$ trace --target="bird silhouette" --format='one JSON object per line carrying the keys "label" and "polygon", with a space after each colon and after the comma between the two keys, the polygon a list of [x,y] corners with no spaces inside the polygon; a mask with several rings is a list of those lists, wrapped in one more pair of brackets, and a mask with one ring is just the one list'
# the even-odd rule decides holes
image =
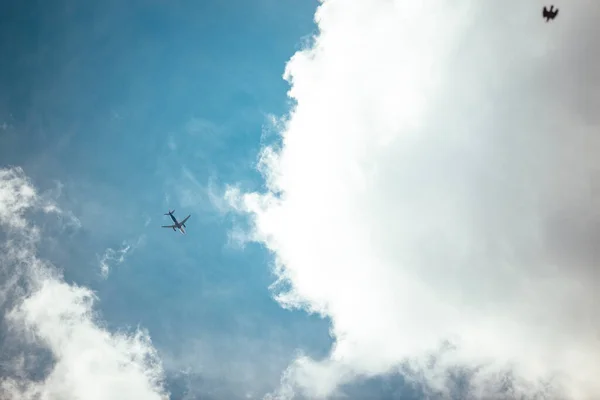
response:
{"label": "bird silhouette", "polygon": [[544,6],[542,15],[545,18],[547,23],[550,19],[554,19],[558,15],[559,9],[554,9],[554,7],[552,4],[548,10],[546,6]]}

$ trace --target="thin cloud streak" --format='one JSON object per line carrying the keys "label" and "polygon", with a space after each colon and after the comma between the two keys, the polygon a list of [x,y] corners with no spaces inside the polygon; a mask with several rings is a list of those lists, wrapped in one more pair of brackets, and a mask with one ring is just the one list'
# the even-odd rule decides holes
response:
{"label": "thin cloud streak", "polygon": [[[123,263],[128,255],[129,255],[141,246],[142,246],[145,240],[145,235],[141,235],[139,238],[132,242],[124,241],[122,242],[121,246],[116,249],[111,248],[107,248],[100,258],[99,263],[101,276],[106,279],[108,276],[112,268]],[[145,224],[147,227],[148,221]]]}

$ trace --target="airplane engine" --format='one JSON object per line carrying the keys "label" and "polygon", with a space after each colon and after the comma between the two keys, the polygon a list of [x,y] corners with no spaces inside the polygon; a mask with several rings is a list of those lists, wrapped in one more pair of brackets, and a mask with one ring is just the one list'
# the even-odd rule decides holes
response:
{"label": "airplane engine", "polygon": [[181,225],[185,228],[187,226],[184,224]]}
{"label": "airplane engine", "polygon": [[177,228],[173,227],[173,230],[176,231],[176,229]]}

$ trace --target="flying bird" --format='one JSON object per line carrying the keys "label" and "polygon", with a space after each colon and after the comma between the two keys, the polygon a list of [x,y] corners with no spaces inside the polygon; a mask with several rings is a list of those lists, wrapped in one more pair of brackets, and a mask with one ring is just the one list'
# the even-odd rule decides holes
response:
{"label": "flying bird", "polygon": [[546,22],[547,22],[551,19],[553,20],[558,15],[559,9],[554,9],[554,7],[555,6],[551,5],[549,11],[546,6],[544,6],[543,11],[543,18],[546,18]]}

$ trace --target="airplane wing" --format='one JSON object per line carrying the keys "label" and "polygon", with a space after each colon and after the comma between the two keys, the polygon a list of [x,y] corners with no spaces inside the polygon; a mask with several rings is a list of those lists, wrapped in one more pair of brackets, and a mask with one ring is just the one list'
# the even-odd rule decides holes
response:
{"label": "airplane wing", "polygon": [[176,225],[170,225],[168,226],[161,226],[164,228],[176,228]]}
{"label": "airplane wing", "polygon": [[184,224],[189,218],[191,215],[192,214],[188,215],[185,219],[180,222],[180,224]]}

